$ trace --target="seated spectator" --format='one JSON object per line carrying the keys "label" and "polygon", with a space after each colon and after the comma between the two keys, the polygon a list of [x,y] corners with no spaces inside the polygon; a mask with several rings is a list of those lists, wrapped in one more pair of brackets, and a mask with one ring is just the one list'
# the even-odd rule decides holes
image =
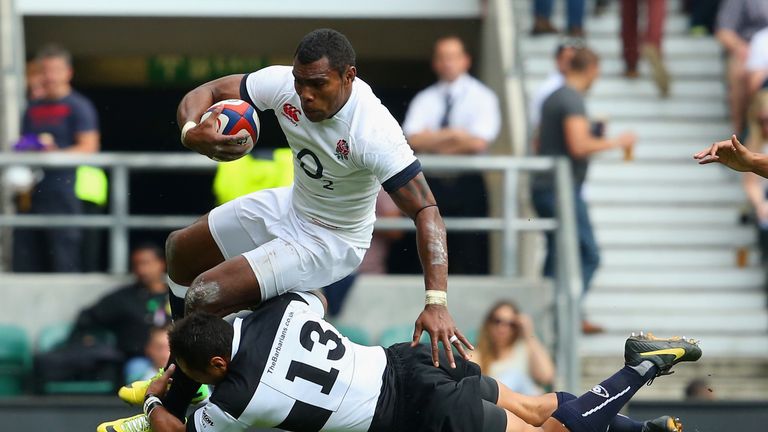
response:
{"label": "seated spectator", "polygon": [[745,112],[748,103],[747,94],[747,86],[748,78],[746,68],[750,42],[755,33],[768,26],[768,3],[764,0],[724,0],[721,4],[717,19],[717,29],[716,36],[727,52],[728,56],[728,71],[729,93],[731,112],[732,132],[738,135],[743,132]]}
{"label": "seated spectator", "polygon": [[[746,172],[743,176],[743,185],[747,196],[754,210],[756,224],[758,229],[759,241],[763,264],[768,262],[768,193],[765,180],[754,173]],[[745,144],[751,151],[759,153],[768,153],[768,90],[763,90],[756,94],[748,112],[748,123],[749,135]]]}
{"label": "seated spectator", "polygon": [[94,329],[105,329],[114,333],[117,338],[117,346],[126,359],[143,356],[152,327],[163,327],[170,323],[168,300],[168,287],[166,283],[166,266],[162,249],[152,244],[145,244],[137,247],[131,252],[131,269],[136,281],[129,285],[120,288],[102,298],[94,305],[80,312],[73,331],[74,336],[88,333]]}
{"label": "seated spectator", "polygon": [[768,75],[768,26],[755,34],[752,39],[749,45],[749,51],[746,64],[746,68],[748,75],[748,94],[750,97],[765,86]]}
{"label": "seated spectator", "polygon": [[150,331],[149,337],[144,349],[144,356],[131,358],[127,361],[124,372],[125,376],[125,382],[130,382],[151,379],[159,370],[167,365],[170,352],[168,337],[168,329],[165,327],[153,327]]}
{"label": "seated spectator", "polygon": [[[418,154],[465,155],[484,154],[500,132],[501,116],[498,99],[491,89],[469,74],[471,59],[461,39],[453,35],[436,40],[431,66],[440,80],[417,94],[409,105],[403,125],[403,130],[413,150]],[[488,215],[486,187],[482,174],[470,172],[448,172],[432,173],[426,172],[426,178],[444,217],[483,217]],[[448,233],[447,242],[450,246],[449,255],[449,269],[453,274],[488,274],[488,237],[486,233]],[[401,255],[404,265],[412,265],[405,271],[420,273],[418,257],[413,247],[415,240],[412,234],[402,241],[412,253]]]}
{"label": "seated spectator", "polygon": [[488,313],[480,331],[472,360],[480,366],[483,373],[497,379],[514,391],[529,395],[542,394],[541,387],[550,387],[554,382],[555,368],[550,355],[536,336],[531,318],[521,313],[513,302],[503,301],[496,304]]}

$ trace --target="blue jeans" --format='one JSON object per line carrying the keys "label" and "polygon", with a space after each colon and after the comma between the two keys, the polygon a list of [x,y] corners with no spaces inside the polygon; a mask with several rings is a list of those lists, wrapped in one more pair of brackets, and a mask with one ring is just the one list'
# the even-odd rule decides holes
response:
{"label": "blue jeans", "polygon": [[[575,212],[577,227],[584,295],[590,287],[594,275],[600,263],[600,251],[595,239],[586,204],[577,189],[574,193]],[[544,218],[551,218],[555,217],[556,196],[554,190],[533,190],[533,203],[538,216]],[[556,245],[554,233],[549,231],[546,235],[547,249],[543,274],[547,277],[555,277],[555,251]]]}
{"label": "blue jeans", "polygon": [[[566,0],[567,16],[567,25],[568,29],[578,28],[582,28],[583,24],[585,7],[585,0]],[[551,17],[554,4],[554,0],[534,0],[534,17],[543,18],[549,19]]]}

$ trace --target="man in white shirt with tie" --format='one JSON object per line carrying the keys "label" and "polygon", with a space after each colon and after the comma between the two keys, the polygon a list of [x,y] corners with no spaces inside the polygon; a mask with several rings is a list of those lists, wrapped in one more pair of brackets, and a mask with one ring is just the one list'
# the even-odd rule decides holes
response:
{"label": "man in white shirt with tie", "polygon": [[[501,117],[498,99],[491,89],[468,74],[472,61],[465,49],[463,42],[457,36],[448,36],[436,40],[432,61],[432,67],[439,80],[417,94],[410,104],[402,127],[414,152],[450,155],[463,155],[484,154],[498,135],[501,123]],[[428,175],[429,182],[433,192],[441,204],[441,213],[446,216],[477,217],[487,216],[487,198],[482,174],[454,172]],[[469,274],[488,273],[487,235],[483,233],[463,233],[448,235],[454,255],[449,258],[449,268],[452,272]]]}

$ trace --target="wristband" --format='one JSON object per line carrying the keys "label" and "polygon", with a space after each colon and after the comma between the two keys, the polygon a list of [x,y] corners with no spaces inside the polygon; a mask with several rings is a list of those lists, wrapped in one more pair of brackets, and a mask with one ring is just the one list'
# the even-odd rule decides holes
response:
{"label": "wristband", "polygon": [[181,131],[181,141],[183,145],[185,142],[185,138],[188,131],[198,125],[195,122],[190,120],[185,123]]}
{"label": "wristband", "polygon": [[432,304],[436,305],[447,306],[447,292],[439,290],[425,290],[425,304],[428,305]]}
{"label": "wristband", "polygon": [[143,407],[144,414],[149,417],[152,411],[159,406],[163,406],[161,400],[157,396],[151,395],[146,397]]}

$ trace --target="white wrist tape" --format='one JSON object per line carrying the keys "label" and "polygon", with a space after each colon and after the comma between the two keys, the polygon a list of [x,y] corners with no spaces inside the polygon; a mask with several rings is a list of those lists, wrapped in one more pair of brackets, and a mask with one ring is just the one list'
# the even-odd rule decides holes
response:
{"label": "white wrist tape", "polygon": [[425,290],[425,304],[428,305],[432,304],[436,305],[447,306],[447,292],[439,290]]}
{"label": "white wrist tape", "polygon": [[184,144],[186,135],[189,130],[198,125],[195,122],[190,120],[185,123],[181,131],[181,140],[182,144]]}
{"label": "white wrist tape", "polygon": [[145,416],[149,417],[152,411],[159,406],[163,405],[161,401],[158,397],[154,396],[148,396],[144,402],[143,409]]}

